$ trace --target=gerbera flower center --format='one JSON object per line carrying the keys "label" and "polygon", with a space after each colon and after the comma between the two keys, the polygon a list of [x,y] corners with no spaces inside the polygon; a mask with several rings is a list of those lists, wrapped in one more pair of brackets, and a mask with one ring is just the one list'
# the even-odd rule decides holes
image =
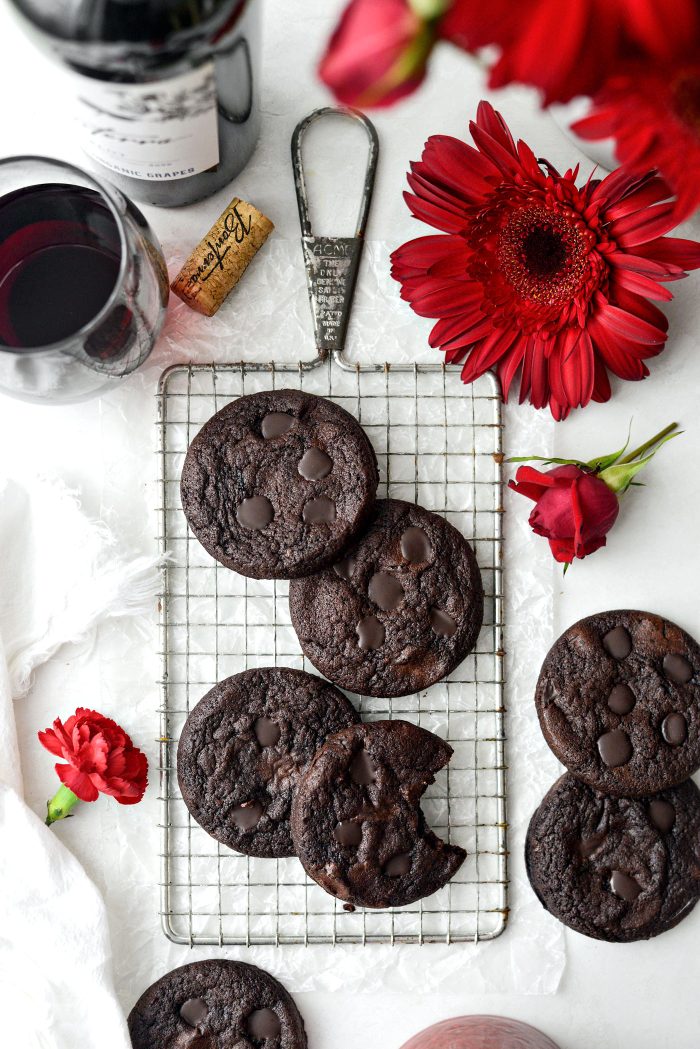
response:
{"label": "gerbera flower center", "polygon": [[682,73],[676,80],[672,89],[673,102],[674,110],[683,123],[700,136],[700,71]]}
{"label": "gerbera flower center", "polygon": [[589,245],[583,233],[563,213],[538,206],[520,208],[512,213],[500,233],[498,255],[504,274],[520,297],[541,305],[552,305],[569,300],[581,286],[586,270]]}
{"label": "gerbera flower center", "polygon": [[525,236],[522,243],[523,258],[528,269],[533,275],[541,277],[550,277],[560,271],[566,261],[567,249],[560,235],[551,228],[540,227],[534,229]]}

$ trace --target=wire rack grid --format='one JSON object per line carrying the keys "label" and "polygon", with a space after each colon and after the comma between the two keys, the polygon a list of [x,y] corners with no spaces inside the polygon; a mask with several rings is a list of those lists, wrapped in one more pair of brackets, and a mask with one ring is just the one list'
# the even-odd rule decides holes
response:
{"label": "wire rack grid", "polygon": [[[247,945],[465,942],[495,939],[505,928],[508,913],[504,705],[502,443],[501,405],[494,379],[488,374],[466,389],[458,380],[458,370],[442,365],[361,367],[337,359],[294,366],[249,364],[174,365],[163,374],[158,392],[162,499],[159,511],[161,548],[171,556],[164,570],[160,628],[163,665],[160,720],[161,844],[161,913],[164,932],[174,942],[192,945]],[[238,855],[213,839],[192,820],[178,790],[175,765],[178,737],[189,711],[217,681],[253,666],[284,665],[314,671],[302,654],[288,615],[288,582],[246,579],[216,563],[188,531],[180,503],[179,479],[187,448],[201,426],[231,399],[260,389],[293,387],[333,399],[354,414],[369,435],[380,463],[380,494],[415,501],[445,516],[472,541],[482,572],[486,597],[484,623],[476,648],[448,679],[417,695],[396,699],[353,697],[364,719],[402,717],[445,737],[454,749],[452,760],[427,791],[422,806],[428,822],[438,834],[467,849],[468,858],[451,882],[433,896],[401,909],[349,911],[308,878],[296,858],[261,859]]]}

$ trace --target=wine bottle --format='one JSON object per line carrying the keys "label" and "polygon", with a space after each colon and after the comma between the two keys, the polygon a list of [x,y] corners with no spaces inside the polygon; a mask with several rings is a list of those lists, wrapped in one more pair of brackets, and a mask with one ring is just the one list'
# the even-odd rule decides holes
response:
{"label": "wine bottle", "polygon": [[9,0],[33,38],[63,64],[71,80],[82,146],[99,174],[117,185],[131,198],[161,207],[189,204],[222,188],[242,170],[254,151],[259,132],[258,80],[260,51],[261,0]]}

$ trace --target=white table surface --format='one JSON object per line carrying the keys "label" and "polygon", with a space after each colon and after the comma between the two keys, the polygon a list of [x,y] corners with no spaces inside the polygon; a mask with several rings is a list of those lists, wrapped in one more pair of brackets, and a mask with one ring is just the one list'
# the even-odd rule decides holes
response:
{"label": "white table surface", "polygon": [[[676,418],[688,431],[648,470],[649,487],[628,496],[608,549],[572,569],[565,582],[554,573],[556,630],[603,607],[631,606],[657,610],[700,635],[698,515],[700,511],[700,429],[696,422],[700,364],[697,335],[699,275],[676,286],[669,345],[644,384],[615,382],[613,402],[591,406],[555,429],[556,453],[588,456],[620,445],[631,417],[640,440]],[[699,913],[672,932],[647,944],[607,945],[566,933],[567,965],[558,994],[546,997],[481,994],[390,994],[305,993],[298,996],[313,1049],[397,1049],[407,1037],[429,1023],[459,1013],[494,1012],[521,1018],[541,1027],[567,1049],[691,1049],[698,1044],[697,983],[700,972],[697,944]],[[110,396],[79,407],[57,409],[28,406],[0,396],[0,438],[5,466],[54,472],[79,491],[86,511],[109,521],[126,553],[153,552],[154,405],[151,397],[159,368],[152,366]],[[339,0],[267,0],[262,140],[251,165],[235,183],[236,192],[276,218],[277,236],[293,242],[299,234],[288,164],[289,137],[296,120],[329,98],[314,76],[314,63],[342,4]],[[68,714],[79,700],[118,717],[126,702],[150,713],[157,705],[152,632],[122,631],[103,629],[90,651],[65,649],[38,674],[32,694],[17,709],[28,800],[39,812],[52,785],[50,764],[35,743],[35,732],[60,711]],[[114,933],[116,972],[126,1007],[137,989],[129,986],[129,955],[150,951],[154,978],[166,966],[188,960],[187,950],[168,948],[158,928],[153,856],[141,849],[114,805],[86,809],[62,832],[107,896]],[[434,60],[430,82],[414,100],[375,118],[382,142],[382,162],[369,237],[395,246],[420,233],[401,199],[406,167],[431,132],[462,134],[484,90],[479,70],[446,48]],[[0,9],[1,147],[3,154],[42,153],[82,163],[51,65],[29,45]],[[491,95],[516,132],[562,169],[577,159],[576,150],[524,89]],[[168,212],[145,208],[170,257],[184,257],[232,195],[226,189],[216,197],[188,209]],[[142,897],[127,901],[119,893],[120,867],[88,844],[91,830],[122,841],[122,863],[141,872]],[[343,190],[358,169],[337,156],[336,186]],[[543,742],[537,759],[556,776],[558,765]],[[525,501],[510,497],[506,508],[513,514],[527,514]],[[142,811],[155,825],[157,813],[153,790]],[[518,739],[510,738],[509,760],[518,767]],[[345,193],[338,191],[334,202],[345,213]],[[540,660],[542,653],[521,652],[517,658]],[[683,232],[700,237],[697,219]],[[512,406],[506,420],[531,408]],[[417,345],[423,345],[421,322],[416,320]],[[289,358],[298,359],[300,347],[288,346]],[[518,938],[519,928],[512,923],[505,935]],[[168,360],[161,346],[157,356],[161,366]]]}

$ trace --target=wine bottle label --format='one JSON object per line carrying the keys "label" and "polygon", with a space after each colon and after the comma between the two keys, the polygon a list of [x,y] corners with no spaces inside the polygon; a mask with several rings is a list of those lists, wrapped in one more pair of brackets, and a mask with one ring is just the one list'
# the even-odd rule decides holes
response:
{"label": "wine bottle label", "polygon": [[82,133],[82,146],[86,153],[101,165],[123,176],[157,182],[187,178],[217,165],[220,159],[217,119],[217,97],[213,62],[207,62],[196,69],[174,77],[149,83],[129,84],[100,81],[72,74],[73,90],[77,97],[78,120]]}

